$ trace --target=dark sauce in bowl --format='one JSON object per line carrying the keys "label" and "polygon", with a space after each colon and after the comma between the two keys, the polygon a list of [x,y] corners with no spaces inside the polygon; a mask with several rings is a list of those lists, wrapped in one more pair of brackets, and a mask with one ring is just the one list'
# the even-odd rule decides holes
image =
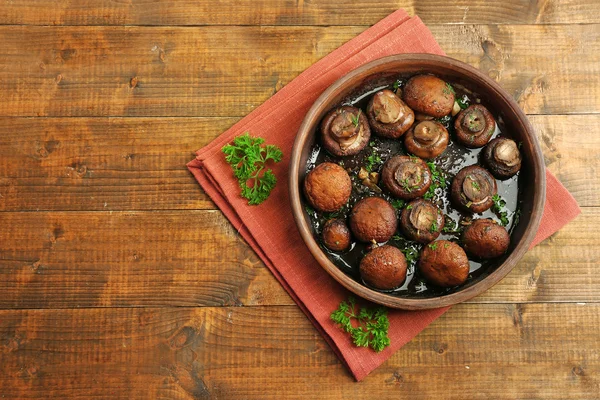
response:
{"label": "dark sauce in bowl", "polygon": [[[393,290],[383,291],[371,287],[361,280],[359,269],[360,261],[371,248],[371,244],[354,241],[348,251],[341,253],[331,251],[322,244],[321,235],[323,225],[328,219],[335,218],[347,219],[354,204],[362,198],[370,196],[379,196],[389,201],[396,209],[399,216],[408,203],[392,197],[380,183],[381,192],[375,191],[364,185],[357,175],[362,167],[371,172],[381,172],[384,162],[394,155],[409,155],[403,146],[404,135],[399,139],[384,139],[372,134],[370,142],[358,155],[346,157],[337,157],[327,153],[318,142],[313,145],[306,166],[306,172],[312,170],[315,166],[324,162],[335,162],[347,170],[352,180],[353,188],[349,202],[341,210],[331,213],[317,212],[305,202],[305,207],[313,229],[313,233],[322,250],[337,267],[358,282],[370,288],[393,296],[418,298],[435,297],[440,295],[452,293],[473,283],[491,272],[504,261],[505,257],[482,261],[470,259],[470,272],[467,282],[460,286],[452,288],[440,288],[428,283],[420,276],[416,266],[420,250],[425,245],[406,239],[399,230],[387,244],[398,247],[406,255],[408,263],[407,277],[403,285]],[[454,118],[450,115],[437,120],[447,128],[451,138],[448,148],[440,156],[427,162],[437,170],[445,182],[445,186],[438,181],[437,187],[424,196],[440,207],[445,214],[445,227],[438,239],[443,239],[458,242],[463,227],[473,218],[491,218],[505,226],[511,234],[519,219],[519,173],[504,181],[496,180],[498,187],[498,194],[506,204],[501,208],[505,215],[489,210],[481,214],[465,213],[457,209],[450,203],[449,195],[451,180],[464,167],[476,164],[481,165],[480,156],[482,149],[467,149],[454,140]],[[367,103],[373,94],[382,89],[402,89],[409,76],[386,76],[370,82],[348,96],[338,105],[353,105],[365,112]],[[449,82],[461,107],[480,102],[478,95],[459,84]],[[496,129],[492,137],[510,137],[504,126],[502,119],[490,109],[496,120]],[[320,137],[319,131],[315,137]]]}

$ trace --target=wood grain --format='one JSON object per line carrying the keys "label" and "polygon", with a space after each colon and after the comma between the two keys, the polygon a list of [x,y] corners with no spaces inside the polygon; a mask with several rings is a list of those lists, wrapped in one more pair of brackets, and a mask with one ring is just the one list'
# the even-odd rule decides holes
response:
{"label": "wood grain", "polygon": [[3,397],[14,399],[51,398],[174,399],[284,399],[313,398],[316,392],[321,399],[357,398],[464,399],[534,399],[595,398],[600,387],[600,337],[596,333],[600,320],[600,305],[507,304],[503,305],[462,305],[454,307],[359,384],[355,384],[319,335],[296,307],[140,309],[26,310],[0,312],[0,349],[3,353],[0,368],[0,385]]}
{"label": "wood grain", "polygon": [[425,23],[530,24],[561,23],[589,23],[600,22],[600,14],[596,2],[589,0],[555,0],[543,1],[509,0],[494,2],[460,0],[451,2],[439,0],[414,1],[410,0],[381,0],[370,4],[347,0],[332,2],[325,0],[301,1],[255,0],[251,2],[228,0],[218,2],[185,0],[172,0],[168,2],[160,2],[144,0],[116,1],[80,0],[75,7],[70,0],[55,0],[51,2],[43,0],[0,0],[0,24],[63,25],[371,25],[401,7],[411,15],[418,15]]}
{"label": "wood grain", "polygon": [[[0,99],[0,116],[243,116],[250,112],[310,65],[364,30],[364,27],[168,27],[72,27],[0,26],[0,69],[3,75],[0,88],[4,94]],[[600,113],[600,24],[577,25],[500,25],[429,25],[443,49],[451,56],[476,66],[497,80],[518,99],[525,111],[531,114]]]}
{"label": "wood grain", "polygon": [[[214,205],[204,193],[186,169],[185,164],[192,159],[195,151],[208,143],[235,122],[235,118],[145,118],[0,118],[0,210],[5,211],[161,210],[178,209],[215,209]],[[599,206],[600,176],[594,172],[600,169],[600,161],[595,155],[600,152],[600,115],[581,115],[567,116],[530,116],[542,144],[547,166],[571,192],[582,206]]]}
{"label": "wood grain", "polygon": [[[250,248],[244,243],[222,215],[215,211],[183,211],[179,212],[146,212],[0,213],[0,293],[0,308],[47,308],[250,305],[288,305],[294,303]],[[600,302],[600,261],[596,249],[600,243],[595,233],[600,222],[600,208],[585,208],[583,214],[549,239],[527,253],[524,258],[504,280],[471,302]]]}

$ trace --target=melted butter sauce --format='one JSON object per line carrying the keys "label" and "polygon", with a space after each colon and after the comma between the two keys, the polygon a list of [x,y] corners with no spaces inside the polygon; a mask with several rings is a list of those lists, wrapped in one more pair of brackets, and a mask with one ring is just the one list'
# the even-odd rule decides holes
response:
{"label": "melted butter sauce", "polygon": [[[353,241],[349,250],[342,253],[331,251],[323,245],[320,236],[323,224],[329,219],[336,218],[347,219],[354,204],[364,197],[379,196],[394,204],[395,198],[388,193],[380,182],[382,193],[376,193],[362,184],[357,175],[360,169],[368,163],[368,158],[378,156],[381,161],[374,164],[372,171],[380,173],[384,163],[394,155],[407,155],[402,142],[405,136],[397,140],[381,138],[372,134],[370,142],[358,155],[347,157],[335,157],[326,152],[317,141],[313,146],[305,168],[307,172],[322,162],[334,162],[342,166],[349,172],[353,186],[352,193],[348,204],[335,213],[318,213],[307,205],[306,209],[313,228],[313,232],[322,249],[332,262],[345,273],[364,285],[369,286],[360,278],[359,267],[360,261],[371,248],[371,244]],[[465,213],[453,207],[449,198],[450,187],[453,177],[464,167],[476,164],[481,165],[480,154],[482,149],[467,149],[453,140],[454,118],[447,117],[439,120],[448,130],[452,139],[444,153],[432,161],[445,177],[447,184],[446,188],[437,188],[432,201],[442,209],[446,218],[446,226],[453,225],[460,227],[471,218],[491,218],[499,222],[498,216],[490,210],[480,214]],[[466,283],[456,288],[440,288],[426,282],[419,274],[416,264],[418,254],[423,245],[406,239],[398,229],[396,235],[386,243],[405,251],[417,255],[413,261],[408,263],[407,277],[403,285],[395,289],[383,292],[400,297],[431,297],[452,293],[472,284],[490,273],[503,261],[505,257],[484,261],[470,260],[470,274]],[[519,195],[519,173],[511,178],[503,181],[497,180],[498,194],[506,203],[502,210],[507,212],[508,222],[507,228],[510,233],[518,221]],[[394,90],[394,81],[401,89],[407,79],[387,78],[387,82],[374,85],[360,92],[352,94],[339,105],[351,105],[365,112],[367,103],[373,94],[382,89]],[[456,92],[456,98],[461,99],[468,104],[478,101],[476,94],[466,91],[459,85],[453,85]],[[436,240],[444,239],[459,243],[460,232],[443,232]],[[496,118],[496,127],[492,139],[499,136],[510,137],[503,129],[502,119]],[[397,208],[398,218],[403,208]],[[455,222],[449,224],[449,219]]]}

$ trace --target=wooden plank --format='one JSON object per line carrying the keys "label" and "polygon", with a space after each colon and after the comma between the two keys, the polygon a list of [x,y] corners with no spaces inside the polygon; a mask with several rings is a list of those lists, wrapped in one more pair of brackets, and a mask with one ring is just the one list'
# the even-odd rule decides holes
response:
{"label": "wooden plank", "polygon": [[552,399],[591,399],[598,395],[600,384],[600,336],[596,333],[600,320],[600,305],[509,304],[505,305],[458,305],[430,326],[361,383],[356,385],[324,341],[296,307],[43,310],[0,311],[0,348],[3,353],[0,368],[0,387],[5,398],[31,399],[39,397],[85,399],[93,397],[135,399],[161,398],[178,399],[288,399],[309,398],[332,399],[348,398],[475,399],[512,399],[519,398]]}
{"label": "wooden plank", "polygon": [[[17,213],[0,213],[0,292],[0,308],[48,308],[157,306],[278,305],[294,304],[291,299],[249,247],[244,243],[222,215],[215,211],[185,211],[181,212],[88,212],[66,213],[51,212]],[[583,214],[549,239],[529,252],[513,271],[500,284],[472,301],[477,302],[600,302],[600,241],[595,233],[600,222],[600,208],[585,208]]]}
{"label": "wooden plank", "polygon": [[[141,27],[73,27],[1,26],[0,31],[0,61],[1,81],[0,116],[242,116],[251,111],[306,68],[365,29],[361,27],[192,27],[185,28]],[[499,26],[475,25],[431,25],[432,33],[449,55],[478,67],[496,79],[517,98],[527,112],[533,114],[600,113],[600,24],[579,25],[505,25]]]}
{"label": "wooden plank", "polygon": [[[232,118],[0,118],[0,211],[71,210],[114,210],[214,209],[214,205],[202,191],[184,166],[194,156],[193,152],[208,143],[237,120]],[[596,194],[600,191],[600,175],[595,173],[600,167],[600,161],[596,156],[600,151],[600,115],[575,115],[571,116],[530,116],[543,148],[547,165],[569,189],[582,206],[600,206],[600,200]]]}
{"label": "wooden plank", "polygon": [[403,0],[399,1],[383,0],[373,4],[344,0],[329,2],[325,0],[301,1],[256,0],[251,2],[241,2],[233,0],[215,1],[174,0],[167,2],[136,0],[125,2],[86,0],[78,1],[76,7],[69,0],[56,0],[52,2],[41,0],[0,0],[0,24],[61,25],[353,25],[371,25],[399,8],[406,10],[411,15],[417,15],[427,23],[541,24],[546,23],[589,23],[600,22],[600,13],[594,1],[582,0],[532,2],[525,0],[512,0],[493,2],[459,0],[451,2],[437,0],[415,1]]}

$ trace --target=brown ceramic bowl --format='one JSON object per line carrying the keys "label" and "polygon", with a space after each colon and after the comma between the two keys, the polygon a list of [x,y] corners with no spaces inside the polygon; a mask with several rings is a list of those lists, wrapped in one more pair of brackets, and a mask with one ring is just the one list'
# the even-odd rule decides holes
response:
{"label": "brown ceramic bowl", "polygon": [[[450,58],[435,55],[419,54],[406,54],[381,58],[360,67],[338,80],[322,93],[306,115],[298,131],[291,158],[290,169],[290,194],[292,210],[301,235],[314,257],[329,274],[350,291],[363,298],[389,307],[412,310],[436,308],[463,302],[484,292],[505,277],[523,256],[530,246],[540,224],[545,200],[545,169],[542,152],[533,130],[526,117],[513,98],[494,81],[478,70],[466,64]],[[482,103],[489,107],[493,114],[502,118],[505,128],[515,140],[522,142],[523,164],[520,175],[521,218],[517,226],[513,229],[509,251],[501,264],[450,293],[434,297],[400,297],[370,289],[348,275],[334,264],[321,249],[315,238],[309,218],[305,211],[301,187],[306,171],[306,165],[311,148],[318,138],[318,126],[325,113],[351,94],[366,91],[373,81],[384,80],[386,76],[409,75],[418,73],[431,73],[454,83],[458,83],[478,93]]]}

